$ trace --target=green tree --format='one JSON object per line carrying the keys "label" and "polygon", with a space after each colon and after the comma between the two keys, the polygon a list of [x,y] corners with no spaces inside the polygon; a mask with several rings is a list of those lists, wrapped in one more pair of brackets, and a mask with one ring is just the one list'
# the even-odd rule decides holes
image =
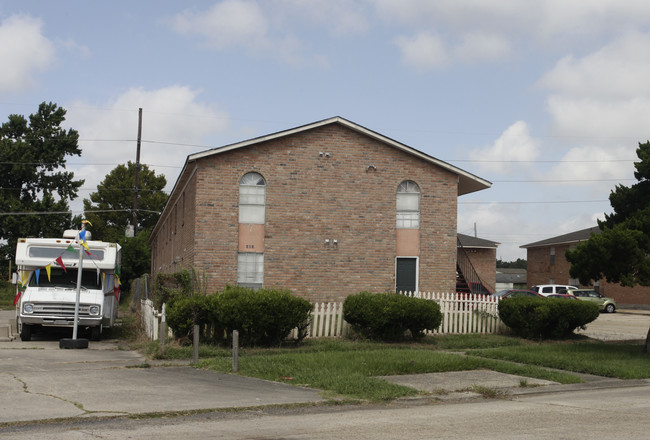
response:
{"label": "green tree", "polygon": [[121,164],[112,170],[97,187],[97,191],[89,195],[89,199],[84,199],[85,218],[92,223],[90,230],[94,239],[119,243],[122,247],[121,280],[124,287],[128,289],[131,281],[150,271],[151,247],[149,241],[150,232],[157,222],[168,196],[163,190],[167,183],[164,175],[157,175],[145,165],[141,164],[139,174],[138,218],[138,230],[134,237],[125,237],[126,226],[132,222],[133,195],[136,165],[130,161],[126,165]]}
{"label": "green tree", "polygon": [[[132,220],[133,200],[136,164],[129,161],[126,165],[121,164],[112,170],[97,187],[97,191],[90,194],[88,199],[84,199],[85,218],[91,222],[93,238],[110,242],[119,242],[125,235],[125,228]],[[138,226],[136,233],[154,227],[167,200],[167,195],[163,190],[167,182],[164,175],[157,175],[145,165],[141,164],[139,175],[138,210],[137,214]]]}
{"label": "green tree", "polygon": [[516,261],[502,261],[501,259],[497,259],[496,267],[499,268],[527,269],[527,260],[519,258],[518,257]]}
{"label": "green tree", "polygon": [[70,228],[72,224],[68,201],[75,199],[83,180],[74,180],[74,173],[65,170],[67,156],[81,156],[81,151],[78,146],[78,131],[71,129],[66,130],[60,126],[65,120],[66,111],[55,104],[42,102],[39,107],[37,113],[30,115],[28,120],[23,116],[15,114],[10,115],[7,122],[0,125],[0,214],[0,239],[6,240],[6,244],[0,246],[1,255],[14,254],[17,239],[24,236],[47,237],[60,237],[65,229]]}
{"label": "green tree", "polygon": [[133,237],[122,237],[118,242],[122,248],[121,267],[121,282],[125,289],[129,289],[131,281],[150,271],[151,261],[151,246],[149,240],[151,229],[145,229]]}
{"label": "green tree", "polygon": [[[579,279],[582,284],[588,284],[593,280],[605,279],[609,282],[631,287],[637,285],[650,286],[650,142],[646,142],[637,148],[637,155],[640,161],[635,163],[635,177],[638,182],[630,187],[618,185],[610,195],[609,200],[614,212],[605,216],[605,221],[599,221],[600,233],[594,234],[586,241],[581,243],[572,251],[567,251],[566,258],[571,264],[570,275]],[[650,354],[650,329],[645,346],[645,352]]]}

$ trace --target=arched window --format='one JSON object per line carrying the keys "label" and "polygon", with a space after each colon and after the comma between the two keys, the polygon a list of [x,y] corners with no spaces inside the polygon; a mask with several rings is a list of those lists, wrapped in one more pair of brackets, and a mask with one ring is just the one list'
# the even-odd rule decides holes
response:
{"label": "arched window", "polygon": [[266,184],[264,178],[259,174],[254,172],[250,172],[241,177],[239,188],[239,222],[247,224],[264,224],[265,220],[265,190]]}
{"label": "arched window", "polygon": [[420,210],[419,206],[420,194],[420,187],[413,181],[407,180],[400,183],[397,190],[396,213],[396,227],[403,229],[419,229],[420,219]]}

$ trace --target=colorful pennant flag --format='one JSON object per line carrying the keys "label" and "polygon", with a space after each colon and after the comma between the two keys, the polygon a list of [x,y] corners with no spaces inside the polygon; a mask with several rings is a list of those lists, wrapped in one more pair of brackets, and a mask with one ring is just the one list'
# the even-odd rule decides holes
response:
{"label": "colorful pennant flag", "polygon": [[66,251],[74,253],[76,253],[76,251],[73,247],[72,245],[68,245],[68,248],[67,246]]}
{"label": "colorful pennant flag", "polygon": [[20,276],[22,285],[26,284],[26,273],[25,271],[21,271]]}
{"label": "colorful pennant flag", "polygon": [[48,281],[51,281],[51,264],[49,264],[45,266],[46,271],[48,279]]}
{"label": "colorful pennant flag", "polygon": [[37,269],[35,270],[35,274],[36,282],[37,286],[39,286],[39,282],[40,272],[41,269]]}
{"label": "colorful pennant flag", "polygon": [[67,272],[66,268],[64,264],[61,256],[57,257],[55,261],[56,261],[59,266],[63,268],[64,272],[68,273]]}

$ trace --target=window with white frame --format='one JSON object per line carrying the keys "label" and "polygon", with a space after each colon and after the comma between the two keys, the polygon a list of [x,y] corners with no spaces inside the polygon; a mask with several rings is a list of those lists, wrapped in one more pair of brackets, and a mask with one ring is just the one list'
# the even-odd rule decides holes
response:
{"label": "window with white frame", "polygon": [[248,287],[260,288],[263,287],[264,261],[264,253],[256,253],[240,252],[238,255],[238,264],[237,277],[238,285]]}
{"label": "window with white frame", "polygon": [[401,182],[397,190],[396,213],[396,227],[402,229],[419,229],[420,223],[420,210],[419,206],[420,194],[420,188],[415,182],[409,180]]}
{"label": "window with white frame", "polygon": [[266,184],[264,178],[259,174],[254,172],[250,172],[241,177],[239,188],[239,222],[246,224],[264,224],[265,220],[265,190]]}

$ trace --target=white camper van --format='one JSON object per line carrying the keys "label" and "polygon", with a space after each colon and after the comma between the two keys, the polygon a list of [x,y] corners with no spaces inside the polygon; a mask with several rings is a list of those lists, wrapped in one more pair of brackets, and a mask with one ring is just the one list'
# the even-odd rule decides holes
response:
{"label": "white camper van", "polygon": [[[17,268],[16,279],[18,300],[16,310],[18,330],[22,341],[30,341],[33,332],[53,327],[66,327],[73,328],[74,324],[79,260],[79,231],[65,231],[63,238],[22,238],[18,240],[16,252],[16,262]],[[87,247],[82,247],[82,273],[77,328],[89,330],[92,340],[100,340],[103,328],[113,327],[117,315],[119,300],[119,282],[120,248],[118,244],[90,240],[90,232],[85,233],[85,243]]]}

